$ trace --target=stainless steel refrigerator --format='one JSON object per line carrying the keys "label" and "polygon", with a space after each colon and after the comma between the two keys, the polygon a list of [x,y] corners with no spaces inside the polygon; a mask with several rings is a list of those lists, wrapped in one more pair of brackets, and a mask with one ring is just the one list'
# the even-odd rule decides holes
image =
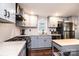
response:
{"label": "stainless steel refrigerator", "polygon": [[63,24],[63,33],[64,39],[71,39],[75,38],[75,31],[73,27],[73,23],[68,21],[65,21]]}
{"label": "stainless steel refrigerator", "polygon": [[58,21],[58,27],[56,29],[59,34],[61,34],[61,39],[71,39],[75,38],[75,31],[73,25],[73,23],[69,21]]}

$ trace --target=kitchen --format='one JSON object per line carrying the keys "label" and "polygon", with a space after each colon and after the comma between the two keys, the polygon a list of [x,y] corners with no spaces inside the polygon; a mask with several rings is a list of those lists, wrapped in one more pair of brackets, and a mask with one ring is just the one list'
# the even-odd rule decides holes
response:
{"label": "kitchen", "polygon": [[79,50],[78,46],[79,48],[78,38],[79,40],[79,15],[78,17],[79,13],[79,7],[78,9],[79,4],[77,3],[65,3],[67,4],[63,3],[0,3],[0,56],[75,56],[79,55],[78,50]]}

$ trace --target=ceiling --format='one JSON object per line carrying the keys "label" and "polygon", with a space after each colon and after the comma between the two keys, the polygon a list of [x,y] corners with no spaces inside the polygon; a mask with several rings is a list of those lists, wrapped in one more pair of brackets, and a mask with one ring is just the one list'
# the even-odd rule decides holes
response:
{"label": "ceiling", "polygon": [[23,8],[25,13],[34,14],[34,15],[47,16],[45,17],[50,16],[78,16],[79,14],[79,3],[20,3],[20,6]]}

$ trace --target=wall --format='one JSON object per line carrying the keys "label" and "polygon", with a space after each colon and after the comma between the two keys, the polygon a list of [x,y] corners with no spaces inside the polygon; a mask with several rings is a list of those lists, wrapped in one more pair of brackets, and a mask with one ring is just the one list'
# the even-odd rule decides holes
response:
{"label": "wall", "polygon": [[17,35],[20,35],[20,31],[18,27],[15,26],[15,24],[1,23],[0,24],[0,42],[3,41],[4,41]]}
{"label": "wall", "polygon": [[[45,27],[45,30],[44,31],[47,32],[47,18],[46,17],[42,17],[42,16],[38,17],[38,21],[37,21],[38,23],[36,28],[26,28],[26,31],[25,32],[26,35],[39,35],[39,34],[42,34],[42,31],[40,31],[40,29],[39,29],[39,25],[41,25],[39,24],[41,20],[46,20],[44,22],[46,22],[45,26],[46,25]],[[30,30],[31,29],[31,31]],[[43,21],[42,22],[43,22]]]}
{"label": "wall", "polygon": [[[40,32],[39,30],[39,26],[37,26],[37,28],[26,28],[25,34],[28,35],[35,35],[42,34],[41,30]],[[47,17],[40,17],[42,16],[38,17],[38,23],[39,23],[40,20],[43,19],[46,21],[45,33],[50,34],[51,34],[50,30],[53,28],[48,28],[48,23],[47,19],[48,21]],[[60,18],[56,19],[61,21],[63,19]],[[29,30],[31,29],[31,31]],[[57,23],[56,22],[56,24],[57,24]],[[38,24],[38,25],[39,25],[40,24]]]}
{"label": "wall", "polygon": [[[38,31],[38,28],[26,28],[25,34],[28,35],[37,35],[42,34],[42,33]],[[47,28],[47,32],[45,33],[50,34],[51,34],[50,29],[52,28]],[[29,30],[31,29],[31,31]]]}
{"label": "wall", "polygon": [[[79,39],[79,17],[75,16],[72,16],[74,17],[70,17],[69,19],[66,18],[59,18],[60,22],[62,19],[64,19],[65,22],[65,20],[72,21],[74,23],[73,30],[75,30],[75,38],[78,39]],[[38,26],[37,28],[26,28],[26,35],[31,35],[29,34],[34,35],[40,34],[42,33],[38,31]],[[51,34],[50,30],[52,30],[52,28],[48,28],[48,26],[46,30],[47,34]],[[38,19],[38,20],[39,21],[41,18]],[[46,20],[48,23],[47,19]],[[31,31],[29,30],[31,29]],[[45,19],[45,18],[44,17],[44,19]],[[47,23],[47,25],[48,25],[48,24]]]}
{"label": "wall", "polygon": [[[38,29],[36,28],[26,28],[25,34],[28,35],[38,35]],[[31,30],[31,31],[30,32],[30,30]]]}

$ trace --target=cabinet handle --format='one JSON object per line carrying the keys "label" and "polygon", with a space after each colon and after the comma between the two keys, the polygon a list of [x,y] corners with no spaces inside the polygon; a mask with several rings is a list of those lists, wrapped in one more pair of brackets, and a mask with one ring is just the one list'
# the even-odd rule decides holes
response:
{"label": "cabinet handle", "polygon": [[7,11],[8,10],[4,9],[5,13],[4,16],[7,16]]}
{"label": "cabinet handle", "polygon": [[7,15],[8,19],[10,16],[10,12],[8,10],[7,14],[8,12],[8,17]]}

